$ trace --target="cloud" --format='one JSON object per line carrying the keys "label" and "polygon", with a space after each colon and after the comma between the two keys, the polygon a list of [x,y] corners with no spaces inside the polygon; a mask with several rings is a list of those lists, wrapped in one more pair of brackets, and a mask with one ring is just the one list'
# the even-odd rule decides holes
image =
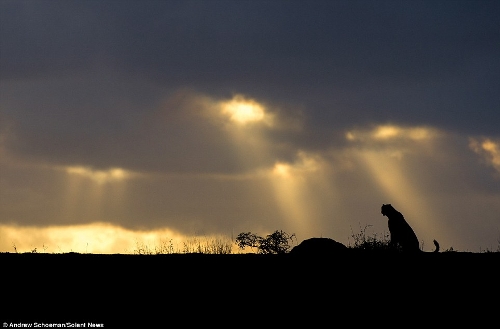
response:
{"label": "cloud", "polygon": [[[311,125],[316,128],[337,127],[344,128],[359,124],[390,121],[404,124],[437,126],[470,134],[496,134],[498,94],[495,87],[498,83],[499,57],[497,16],[500,8],[495,2],[483,1],[478,6],[466,1],[399,4],[385,1],[360,5],[349,1],[319,2],[311,5],[292,0],[285,6],[272,2],[243,3],[219,2],[208,4],[202,2],[156,2],[139,6],[131,0],[121,4],[68,1],[63,4],[42,5],[35,3],[2,2],[1,36],[2,44],[1,70],[4,81],[41,81],[96,72],[119,77],[118,81],[137,81],[133,88],[126,90],[127,101],[136,96],[144,102],[155,98],[151,90],[171,91],[185,86],[222,99],[234,91],[258,98],[303,105],[309,109]],[[106,95],[117,96],[111,90],[124,85],[95,74],[90,83],[97,91],[85,98],[75,91],[84,89],[61,83],[60,90],[67,102],[61,109],[68,122],[73,122],[76,111],[68,109],[95,99],[106,99]],[[82,109],[85,114],[95,109],[94,115],[78,115],[79,120],[100,118],[90,126],[109,127],[111,123],[101,105]],[[41,98],[38,87],[21,90],[24,97],[43,101],[44,105],[57,98],[52,90],[48,98]],[[119,123],[126,117],[136,118],[129,113],[120,117]],[[110,104],[121,97],[109,97]]]}
{"label": "cloud", "polygon": [[[102,173],[117,168],[125,171],[187,174],[234,174],[272,165],[274,159],[266,158],[242,160],[236,149],[245,149],[249,155],[260,152],[260,148],[266,147],[279,158],[291,158],[295,152],[286,142],[289,137],[300,133],[301,125],[300,111],[285,111],[278,105],[273,105],[239,94],[226,98],[219,98],[183,89],[179,89],[157,100],[155,105],[136,113],[117,110],[116,118],[111,118],[109,129],[99,128],[103,123],[83,124],[75,129],[70,128],[72,124],[63,119],[52,120],[43,116],[57,118],[62,115],[61,104],[53,104],[44,114],[33,112],[32,116],[43,118],[31,124],[14,113],[10,116],[13,123],[9,129],[2,129],[3,150],[20,161],[42,163],[47,165],[80,168]],[[135,118],[134,123],[123,124],[118,122],[126,120],[128,114]],[[72,114],[72,120],[80,120],[79,115]],[[128,97],[120,92],[115,97]],[[93,116],[95,109],[86,114]]]}
{"label": "cloud", "polygon": [[386,124],[388,125],[378,125],[372,129],[367,131],[365,130],[353,130],[346,133],[347,140],[352,141],[361,141],[365,142],[371,140],[371,141],[380,142],[396,140],[401,140],[420,141],[429,140],[433,138],[437,135],[437,131],[435,129],[428,127],[399,127],[401,126]]}
{"label": "cloud", "polygon": [[493,167],[500,174],[500,141],[493,140],[489,138],[484,137],[480,138],[475,138],[471,137],[469,145],[471,149],[479,155],[483,157],[484,161],[489,165]]}

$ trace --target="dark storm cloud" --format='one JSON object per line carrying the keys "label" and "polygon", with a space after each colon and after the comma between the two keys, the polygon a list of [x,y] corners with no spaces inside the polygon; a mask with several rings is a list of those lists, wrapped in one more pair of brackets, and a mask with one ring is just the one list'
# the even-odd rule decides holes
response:
{"label": "dark storm cloud", "polygon": [[[4,79],[61,75],[71,72],[105,68],[138,78],[151,80],[163,88],[191,87],[208,93],[227,96],[230,92],[241,92],[268,99],[306,105],[311,125],[318,129],[340,128],[358,121],[388,121],[435,124],[450,129],[474,133],[498,134],[495,123],[499,120],[500,26],[498,19],[500,5],[493,1],[428,1],[410,2],[376,1],[316,1],[312,3],[300,1],[147,1],[103,1],[99,2],[61,1],[3,1],[2,5],[1,34],[2,45],[0,67]],[[316,142],[322,139],[320,129]]]}
{"label": "dark storm cloud", "polygon": [[[116,87],[110,87],[105,83],[94,86],[69,79],[54,84],[49,82],[23,97],[23,91],[30,89],[25,83],[21,89],[6,87],[7,95],[5,104],[14,103],[26,116],[21,119],[12,114],[5,116],[3,129],[5,148],[14,155],[29,162],[70,166],[82,165],[97,169],[120,167],[137,172],[230,174],[241,173],[258,169],[262,166],[272,166],[276,159],[292,159],[296,149],[298,131],[289,131],[286,126],[272,131],[268,128],[257,125],[246,129],[275,141],[266,145],[274,157],[263,158],[261,162],[242,161],[236,148],[245,148],[246,142],[239,139],[239,146],[226,126],[230,124],[229,119],[220,114],[220,101],[188,90],[178,90],[161,98],[161,93],[141,103],[128,96],[129,89],[126,83],[106,80]],[[247,157],[260,152],[259,148],[247,147],[244,153]],[[289,110],[280,124],[285,126],[292,116]],[[68,99],[81,99],[73,105],[63,104]],[[40,109],[51,109],[41,115]],[[279,119],[279,109],[274,114]],[[12,99],[22,100],[17,102]]]}

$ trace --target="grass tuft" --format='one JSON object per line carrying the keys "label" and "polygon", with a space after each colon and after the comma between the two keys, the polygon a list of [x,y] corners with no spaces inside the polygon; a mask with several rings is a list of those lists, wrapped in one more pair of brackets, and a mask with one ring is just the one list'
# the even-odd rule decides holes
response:
{"label": "grass tuft", "polygon": [[351,226],[351,239],[354,241],[352,246],[349,238],[349,243],[348,247],[354,249],[364,250],[371,251],[394,251],[395,249],[390,243],[390,234],[386,232],[382,235],[375,233],[371,235],[367,235],[367,229],[372,225],[366,225],[363,229],[360,225],[360,230],[358,233],[354,233]]}
{"label": "grass tuft", "polygon": [[181,250],[174,248],[173,239],[165,240],[161,239],[159,245],[152,247],[143,242],[136,241],[136,249],[134,250],[134,254],[143,255],[153,255],[166,254],[183,253],[187,254],[191,253],[212,254],[231,254],[233,249],[233,243],[227,238],[220,236],[215,237],[196,237],[190,238],[183,242],[183,246]]}

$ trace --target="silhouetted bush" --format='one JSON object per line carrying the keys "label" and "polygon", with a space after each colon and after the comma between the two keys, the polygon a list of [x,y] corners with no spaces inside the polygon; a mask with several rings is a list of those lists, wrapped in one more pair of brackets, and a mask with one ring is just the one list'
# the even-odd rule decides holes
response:
{"label": "silhouetted bush", "polygon": [[288,252],[291,247],[289,242],[293,242],[294,237],[295,239],[295,234],[289,234],[280,230],[278,230],[268,235],[264,238],[257,235],[253,233],[249,232],[240,233],[236,238],[236,243],[240,249],[244,249],[246,247],[256,248],[259,254],[282,254]]}

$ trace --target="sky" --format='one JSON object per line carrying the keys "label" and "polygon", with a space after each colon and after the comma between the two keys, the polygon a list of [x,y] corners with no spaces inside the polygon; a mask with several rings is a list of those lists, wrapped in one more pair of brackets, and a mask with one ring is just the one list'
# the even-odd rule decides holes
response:
{"label": "sky", "polygon": [[298,242],[311,237],[328,237],[347,245],[354,243],[352,236],[362,230],[381,237],[388,233],[387,218],[380,214],[381,205],[389,203],[403,214],[416,233],[423,250],[430,251],[436,238],[443,250],[473,251],[496,250],[500,243],[500,19],[500,1],[278,1],[174,1],[150,1],[0,0],[0,251],[19,251],[129,253],[142,244],[153,246],[165,240],[178,244],[194,237],[234,237],[242,231],[264,235],[280,230],[296,235]]}

